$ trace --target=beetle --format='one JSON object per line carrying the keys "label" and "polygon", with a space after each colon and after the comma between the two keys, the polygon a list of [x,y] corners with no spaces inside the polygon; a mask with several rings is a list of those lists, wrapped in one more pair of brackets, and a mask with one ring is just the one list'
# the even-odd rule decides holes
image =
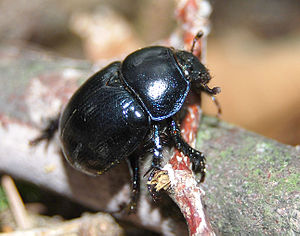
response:
{"label": "beetle", "polygon": [[139,161],[146,151],[151,150],[153,156],[150,176],[161,167],[162,154],[164,143],[171,143],[190,159],[194,171],[200,171],[203,176],[205,172],[205,158],[203,154],[190,146],[182,138],[177,115],[183,110],[183,106],[188,95],[192,90],[198,93],[202,91],[212,96],[220,92],[220,87],[209,88],[207,85],[211,78],[208,70],[193,53],[194,46],[197,39],[196,35],[190,52],[162,46],[153,46],[140,49],[127,56],[123,61],[117,61],[110,64],[90,77],[73,95],[61,114],[59,119],[54,120],[41,136],[30,143],[35,144],[42,140],[53,136],[53,132],[58,128],[61,145],[64,155],[70,164],[77,169],[88,174],[99,175],[106,171],[124,159],[129,160],[133,173],[133,192],[131,205],[135,207],[139,185]]}

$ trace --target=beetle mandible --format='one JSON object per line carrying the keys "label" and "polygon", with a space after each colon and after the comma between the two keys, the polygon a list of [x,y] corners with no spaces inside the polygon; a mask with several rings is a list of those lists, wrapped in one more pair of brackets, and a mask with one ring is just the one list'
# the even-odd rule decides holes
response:
{"label": "beetle mandible", "polygon": [[[190,146],[182,138],[176,116],[181,110],[188,95],[192,90],[198,93],[202,91],[212,96],[220,92],[220,87],[209,88],[207,85],[211,78],[207,69],[192,52],[197,38],[198,34],[194,40],[191,52],[160,46],[154,46],[143,48],[132,53],[125,58],[123,62],[118,61],[110,64],[90,77],[73,95],[53,127],[46,129],[42,135],[31,142],[33,144],[53,136],[53,132],[58,128],[61,145],[64,155],[70,164],[77,169],[86,173],[95,175],[103,173],[125,158],[130,161],[133,172],[133,192],[137,194],[139,186],[139,159],[149,148],[153,154],[152,164],[151,168],[152,172],[161,168],[160,162],[162,158],[163,144],[162,135],[167,133],[167,141],[171,143],[185,155],[188,156],[194,171],[200,171],[203,176],[205,172],[205,158],[203,154]],[[136,195],[132,199],[136,201]]]}

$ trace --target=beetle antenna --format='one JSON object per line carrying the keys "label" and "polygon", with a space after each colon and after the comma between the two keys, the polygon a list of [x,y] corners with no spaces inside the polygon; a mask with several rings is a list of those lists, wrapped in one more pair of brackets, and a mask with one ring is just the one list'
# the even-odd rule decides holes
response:
{"label": "beetle antenna", "polygon": [[195,46],[196,42],[204,35],[203,31],[199,31],[194,38],[193,41],[191,49],[191,53],[193,53]]}

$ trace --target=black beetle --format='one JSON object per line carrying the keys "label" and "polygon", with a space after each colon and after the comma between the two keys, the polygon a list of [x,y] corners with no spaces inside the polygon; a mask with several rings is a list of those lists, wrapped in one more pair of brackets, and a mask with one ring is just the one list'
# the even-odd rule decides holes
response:
{"label": "black beetle", "polygon": [[[212,96],[221,91],[217,86],[211,89],[206,85],[211,79],[207,69],[192,52],[194,47],[194,43],[191,52],[160,46],[153,46],[140,49],[127,56],[123,62],[114,62],[101,70],[88,79],[74,94],[60,116],[59,125],[59,134],[63,152],[66,158],[72,166],[86,173],[96,175],[104,172],[117,163],[124,159],[129,159],[133,172],[133,192],[137,194],[139,186],[139,159],[149,147],[153,154],[152,171],[159,169],[162,156],[163,144],[162,135],[168,141],[172,141],[176,148],[189,157],[195,171],[200,171],[204,176],[205,168],[205,158],[203,154],[188,145],[181,136],[176,115],[182,108],[187,96],[191,90],[198,92],[204,91]],[[57,126],[45,130],[43,135],[32,142],[34,144],[45,138],[50,137]],[[132,196],[135,201],[136,196]]]}

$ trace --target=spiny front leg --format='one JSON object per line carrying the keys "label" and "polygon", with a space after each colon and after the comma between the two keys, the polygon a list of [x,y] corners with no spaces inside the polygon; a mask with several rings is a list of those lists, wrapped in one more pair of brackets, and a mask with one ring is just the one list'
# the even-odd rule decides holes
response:
{"label": "spiny front leg", "polygon": [[181,151],[184,155],[188,156],[193,166],[192,167],[195,172],[200,172],[202,177],[201,178],[201,182],[205,181],[204,180],[206,170],[205,167],[205,162],[206,160],[204,154],[191,147],[181,136],[181,132],[177,123],[172,119],[170,119],[170,133],[175,143],[176,148]]}

